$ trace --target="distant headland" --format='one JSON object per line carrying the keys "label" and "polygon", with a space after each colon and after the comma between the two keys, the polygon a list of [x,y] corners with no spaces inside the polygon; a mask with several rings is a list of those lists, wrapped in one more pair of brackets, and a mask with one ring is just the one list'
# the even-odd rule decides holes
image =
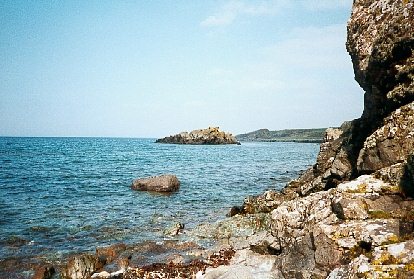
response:
{"label": "distant headland", "polygon": [[267,129],[261,129],[251,132],[243,134],[236,135],[237,141],[253,141],[276,142],[294,142],[315,143],[319,143],[323,142],[327,128],[319,128],[315,129],[290,129],[271,131]]}

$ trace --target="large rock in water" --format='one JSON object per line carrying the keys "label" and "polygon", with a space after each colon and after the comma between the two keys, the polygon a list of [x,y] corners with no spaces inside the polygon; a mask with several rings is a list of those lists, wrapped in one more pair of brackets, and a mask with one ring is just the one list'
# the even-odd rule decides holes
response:
{"label": "large rock in water", "polygon": [[158,143],[183,144],[190,144],[199,145],[203,144],[208,145],[233,144],[239,144],[236,138],[231,134],[220,131],[218,127],[210,127],[206,129],[195,130],[190,132],[183,132],[179,134],[155,140]]}
{"label": "large rock in water", "polygon": [[131,186],[133,190],[145,191],[164,192],[173,192],[178,190],[180,185],[180,183],[178,179],[175,175],[165,174],[167,175],[153,176],[154,177],[141,178],[134,180]]}

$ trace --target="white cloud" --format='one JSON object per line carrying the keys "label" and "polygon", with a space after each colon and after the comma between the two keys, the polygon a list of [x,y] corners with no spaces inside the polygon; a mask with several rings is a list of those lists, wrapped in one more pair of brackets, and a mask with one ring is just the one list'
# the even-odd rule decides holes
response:
{"label": "white cloud", "polygon": [[273,62],[291,69],[301,69],[305,70],[314,69],[342,69],[349,66],[350,60],[346,52],[345,46],[346,30],[346,26],[341,24],[318,28],[312,27],[300,28],[293,30],[290,38],[286,40],[264,49],[264,55]]}
{"label": "white cloud", "polygon": [[312,90],[319,88],[325,84],[326,75],[331,75],[335,72],[348,71],[352,68],[351,62],[345,48],[346,27],[342,24],[318,28],[314,27],[299,28],[292,30],[289,38],[270,46],[265,47],[258,51],[255,63],[245,64],[241,64],[237,69],[228,69],[220,68],[212,69],[208,75],[215,86],[227,92],[244,92],[248,94],[272,94],[298,90]]}
{"label": "white cloud", "polygon": [[280,8],[290,3],[286,0],[268,1],[263,1],[252,4],[241,1],[234,0],[228,2],[224,5],[214,14],[209,16],[199,24],[202,26],[206,27],[221,26],[230,25],[237,17],[245,15],[254,16],[270,14],[274,14],[278,12]]}
{"label": "white cloud", "polygon": [[344,8],[348,8],[352,6],[352,0],[304,0],[302,1],[301,1],[303,6],[307,9],[313,11],[320,11],[338,9]]}
{"label": "white cloud", "polygon": [[[223,109],[227,112],[231,108],[244,125],[252,124],[256,128],[264,127],[275,128],[297,127],[312,127],[338,125],[344,120],[358,117],[361,111],[362,95],[357,85],[353,80],[352,63],[345,49],[346,28],[344,24],[321,27],[309,27],[293,29],[290,33],[289,38],[256,51],[254,59],[249,59],[252,63],[241,63],[237,67],[212,69],[208,75],[209,93],[205,95],[220,94],[224,99],[231,100]],[[343,103],[353,104],[348,106]]]}
{"label": "white cloud", "polygon": [[310,11],[321,11],[348,8],[352,6],[352,0],[302,0],[298,1],[280,0],[270,0],[250,3],[252,2],[237,0],[231,0],[219,8],[217,12],[209,16],[200,23],[201,26],[207,27],[224,26],[232,24],[238,17],[247,16],[274,15],[287,8],[292,8],[295,10],[304,9]]}

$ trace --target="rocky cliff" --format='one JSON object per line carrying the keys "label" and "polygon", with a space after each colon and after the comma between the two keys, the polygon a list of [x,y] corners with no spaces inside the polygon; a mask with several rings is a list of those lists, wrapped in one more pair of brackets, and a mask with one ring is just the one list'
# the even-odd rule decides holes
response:
{"label": "rocky cliff", "polygon": [[231,144],[238,144],[238,142],[232,134],[223,132],[219,130],[219,127],[208,127],[210,128],[196,130],[189,132],[184,132],[174,135],[156,140],[157,143],[183,144],[190,144],[199,145],[203,144],[208,145]]}

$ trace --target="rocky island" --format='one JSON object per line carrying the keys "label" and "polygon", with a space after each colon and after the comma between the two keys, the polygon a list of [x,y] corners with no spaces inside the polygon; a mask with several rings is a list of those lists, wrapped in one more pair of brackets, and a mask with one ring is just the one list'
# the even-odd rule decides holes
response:
{"label": "rocky island", "polygon": [[224,132],[219,130],[219,127],[208,127],[210,128],[196,130],[189,132],[184,132],[174,135],[156,140],[156,143],[181,144],[206,145],[236,144],[240,144],[237,140],[232,134]]}
{"label": "rocky island", "polygon": [[[340,128],[327,130],[316,163],[299,178],[291,182],[280,192],[268,191],[259,196],[246,198],[244,204],[233,208],[231,217],[212,224],[202,224],[191,230],[185,232],[187,239],[214,239],[217,244],[213,248],[205,249],[191,242],[173,243],[167,241],[163,244],[149,243],[135,247],[120,244],[105,248],[98,248],[95,254],[74,256],[65,266],[59,268],[63,278],[159,278],[222,278],[331,278],[414,278],[414,52],[414,5],[412,1],[403,0],[391,1],[355,0],[348,28],[347,49],[352,59],[356,79],[365,91],[364,110],[360,118],[343,124]],[[158,142],[185,143],[184,137],[198,143],[189,133]],[[37,278],[51,278],[51,267],[38,268]],[[143,263],[149,250],[158,252],[158,256],[150,259],[152,263],[137,265],[138,259]],[[213,133],[218,133],[218,129],[210,128]]]}

